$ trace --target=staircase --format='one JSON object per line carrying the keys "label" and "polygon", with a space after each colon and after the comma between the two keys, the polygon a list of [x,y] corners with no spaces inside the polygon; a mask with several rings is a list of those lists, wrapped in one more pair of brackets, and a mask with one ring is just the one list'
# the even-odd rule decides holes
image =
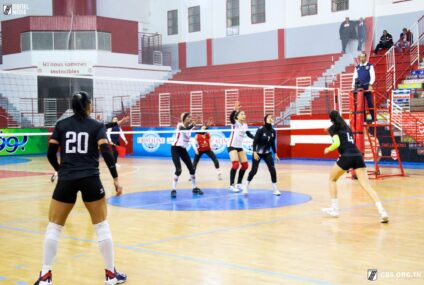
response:
{"label": "staircase", "polygon": [[15,105],[10,102],[8,98],[0,94],[0,107],[1,107],[7,112],[8,122],[8,126],[6,127],[13,128],[18,128],[23,126],[27,127],[31,127],[31,123],[28,119],[21,115],[21,113],[15,106]]}
{"label": "staircase", "polygon": [[[424,69],[420,69],[412,70],[400,84],[398,84],[397,89],[393,91],[392,99],[393,103],[397,107],[399,111],[397,115],[393,114],[396,128],[402,133],[402,139],[406,138],[411,138],[420,145],[424,146],[424,73]],[[420,68],[422,65],[418,65]],[[402,94],[407,94],[402,96]]]}
{"label": "staircase", "polygon": [[[333,86],[337,80],[337,76],[342,73],[350,66],[354,63],[354,59],[358,56],[360,52],[356,50],[356,52],[347,54],[343,54],[336,62],[314,81],[310,87],[315,88],[323,88]],[[281,114],[281,118],[283,119],[287,118],[292,115],[301,113],[305,110],[311,110],[313,113],[312,102],[321,96],[323,91],[319,90],[306,90],[297,95],[295,99],[291,101],[289,105]]]}

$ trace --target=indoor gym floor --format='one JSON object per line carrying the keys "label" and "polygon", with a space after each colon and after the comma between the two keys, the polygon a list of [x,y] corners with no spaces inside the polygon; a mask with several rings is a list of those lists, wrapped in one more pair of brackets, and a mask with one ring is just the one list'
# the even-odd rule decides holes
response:
{"label": "indoor gym floor", "polygon": [[[253,194],[247,198],[222,190],[227,189],[230,164],[227,159],[220,161],[225,180],[218,181],[211,161],[204,157],[199,163],[197,177],[199,187],[206,189],[203,197],[191,197],[188,190],[178,192],[180,200],[172,202],[168,196],[174,169],[170,159],[126,158],[120,160],[120,177],[126,193],[157,191],[163,200],[141,209],[109,205],[108,217],[115,243],[116,267],[128,275],[128,284],[241,284],[344,284],[368,284],[367,269],[376,269],[387,277],[379,280],[375,284],[424,284],[424,169],[406,169],[408,177],[397,177],[371,181],[381,198],[390,217],[390,224],[380,224],[376,208],[357,182],[344,177],[338,182],[341,216],[337,219],[323,217],[319,208],[329,206],[328,174],[333,162],[283,160],[277,166],[279,190],[285,191],[281,197],[275,198],[266,190],[271,188],[268,170],[263,161],[252,183]],[[33,284],[40,270],[44,235],[50,198],[54,185],[50,182],[51,168],[43,155],[24,158],[0,158],[0,284]],[[104,277],[103,264],[89,217],[79,197],[61,236],[57,259],[53,269],[54,284],[101,284]],[[274,207],[279,200],[291,200],[290,191],[309,197],[294,205]],[[109,198],[113,193],[112,180],[103,162],[101,162],[102,180]],[[242,210],[257,193],[257,199],[270,202],[269,208]],[[204,204],[212,206],[219,203],[223,206],[207,210],[195,211],[179,206],[180,202],[188,207]],[[187,171],[184,166],[178,189],[190,189]],[[155,205],[171,205],[172,211],[156,208]]]}

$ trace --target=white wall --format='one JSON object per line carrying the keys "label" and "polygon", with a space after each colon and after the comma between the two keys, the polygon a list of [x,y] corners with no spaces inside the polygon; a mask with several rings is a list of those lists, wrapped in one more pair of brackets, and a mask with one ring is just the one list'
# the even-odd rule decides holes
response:
{"label": "white wall", "polygon": [[29,67],[36,66],[41,62],[45,61],[60,62],[74,61],[79,62],[89,62],[96,66],[110,66],[118,68],[149,70],[165,72],[169,72],[171,67],[165,66],[161,66],[138,64],[138,56],[134,55],[92,50],[78,50],[76,51],[27,51],[16,54],[7,55],[3,56],[3,63],[0,67],[4,70],[27,68]]}
{"label": "white wall", "polygon": [[331,0],[318,0],[318,14],[309,16],[301,16],[300,1],[286,1],[286,24],[285,28],[289,28],[309,26],[327,24],[336,22],[341,23],[346,17],[350,17],[352,19],[358,19],[361,17],[367,17],[373,15],[373,0],[349,0],[349,10],[334,12],[331,11]]}
{"label": "white wall", "polygon": [[[240,21],[239,34],[242,35],[275,30],[282,28],[286,29],[335,23],[341,23],[346,16],[354,19],[373,16],[378,17],[397,14],[415,13],[424,12],[424,0],[413,0],[401,3],[393,4],[393,0],[349,0],[349,10],[336,12],[331,12],[331,0],[318,0],[318,15],[308,16],[301,17],[300,0],[266,0],[266,22],[261,24],[251,24],[251,0],[240,0]],[[226,37],[226,0],[150,0],[149,29],[150,32],[158,32],[162,34],[164,43],[172,43],[196,41]],[[201,31],[194,33],[188,33],[188,24],[187,13],[188,7],[201,5]],[[178,35],[167,36],[167,11],[178,9]]]}
{"label": "white wall", "polygon": [[[167,0],[151,0],[151,11],[149,21],[149,32],[157,32],[163,35],[164,44],[183,42],[199,41],[211,38],[219,38],[226,37],[226,0],[183,0],[179,1],[175,0],[171,1]],[[284,26],[284,15],[285,0],[266,0],[266,22],[259,24],[251,24],[251,0],[240,0],[240,35],[247,34],[256,33],[274,30]],[[201,21],[201,32],[188,33],[188,7],[200,5]],[[178,35],[167,36],[167,11],[178,9]]]}
{"label": "white wall", "polygon": [[96,6],[97,10],[97,15],[100,16],[121,19],[136,21],[142,23],[147,29],[149,15],[151,11],[150,2],[149,0],[122,0],[118,1],[114,0],[97,0]]}

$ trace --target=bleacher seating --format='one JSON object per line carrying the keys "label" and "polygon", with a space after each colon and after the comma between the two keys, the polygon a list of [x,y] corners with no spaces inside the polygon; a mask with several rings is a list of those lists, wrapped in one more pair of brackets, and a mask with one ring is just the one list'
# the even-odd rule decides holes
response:
{"label": "bleacher seating", "polygon": [[0,106],[0,128],[7,128],[7,127],[12,125],[16,125],[16,124],[10,117],[6,110],[4,109]]}
{"label": "bleacher seating", "polygon": [[[210,66],[187,68],[173,76],[172,80],[182,81],[213,82],[240,84],[285,85],[295,86],[297,77],[310,76],[313,81],[340,58],[341,54],[330,54],[326,55],[286,59],[282,61],[274,60]],[[158,87],[141,99],[141,117],[142,126],[158,126],[159,122],[158,106],[159,102],[158,94],[171,92],[171,121],[173,125],[178,121],[179,113],[190,110],[190,91],[203,91],[204,118],[212,118],[217,125],[225,125],[224,105],[225,99],[225,89],[232,89],[236,87],[223,87],[199,85],[187,85],[165,84]],[[263,118],[263,112],[256,112],[263,109],[263,90],[259,88],[239,88],[241,105],[247,107],[246,111],[250,122],[261,123]],[[294,89],[275,89],[275,96],[276,114],[285,109],[290,102],[290,96],[296,93]]]}

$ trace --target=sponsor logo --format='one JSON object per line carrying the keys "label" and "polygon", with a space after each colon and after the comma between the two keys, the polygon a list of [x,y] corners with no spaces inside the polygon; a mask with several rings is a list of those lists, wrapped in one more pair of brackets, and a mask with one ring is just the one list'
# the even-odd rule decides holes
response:
{"label": "sponsor logo", "polygon": [[159,149],[160,145],[165,143],[165,138],[161,137],[157,134],[151,133],[146,133],[142,136],[137,138],[137,143],[142,145],[142,147],[145,151],[150,152],[155,152]]}
{"label": "sponsor logo", "polygon": [[211,135],[211,141],[210,143],[212,151],[216,153],[217,154],[221,153],[226,150],[226,149],[229,139],[225,137],[225,135],[221,132],[213,132]]}
{"label": "sponsor logo", "polygon": [[[25,150],[25,145],[27,144],[28,140],[28,136],[24,136],[20,137],[16,136],[11,136],[3,137],[1,136],[2,132],[0,130],[0,151],[1,153],[4,149],[7,153],[11,154],[15,153],[19,148],[23,151]],[[18,139],[21,138],[21,141]]]}

